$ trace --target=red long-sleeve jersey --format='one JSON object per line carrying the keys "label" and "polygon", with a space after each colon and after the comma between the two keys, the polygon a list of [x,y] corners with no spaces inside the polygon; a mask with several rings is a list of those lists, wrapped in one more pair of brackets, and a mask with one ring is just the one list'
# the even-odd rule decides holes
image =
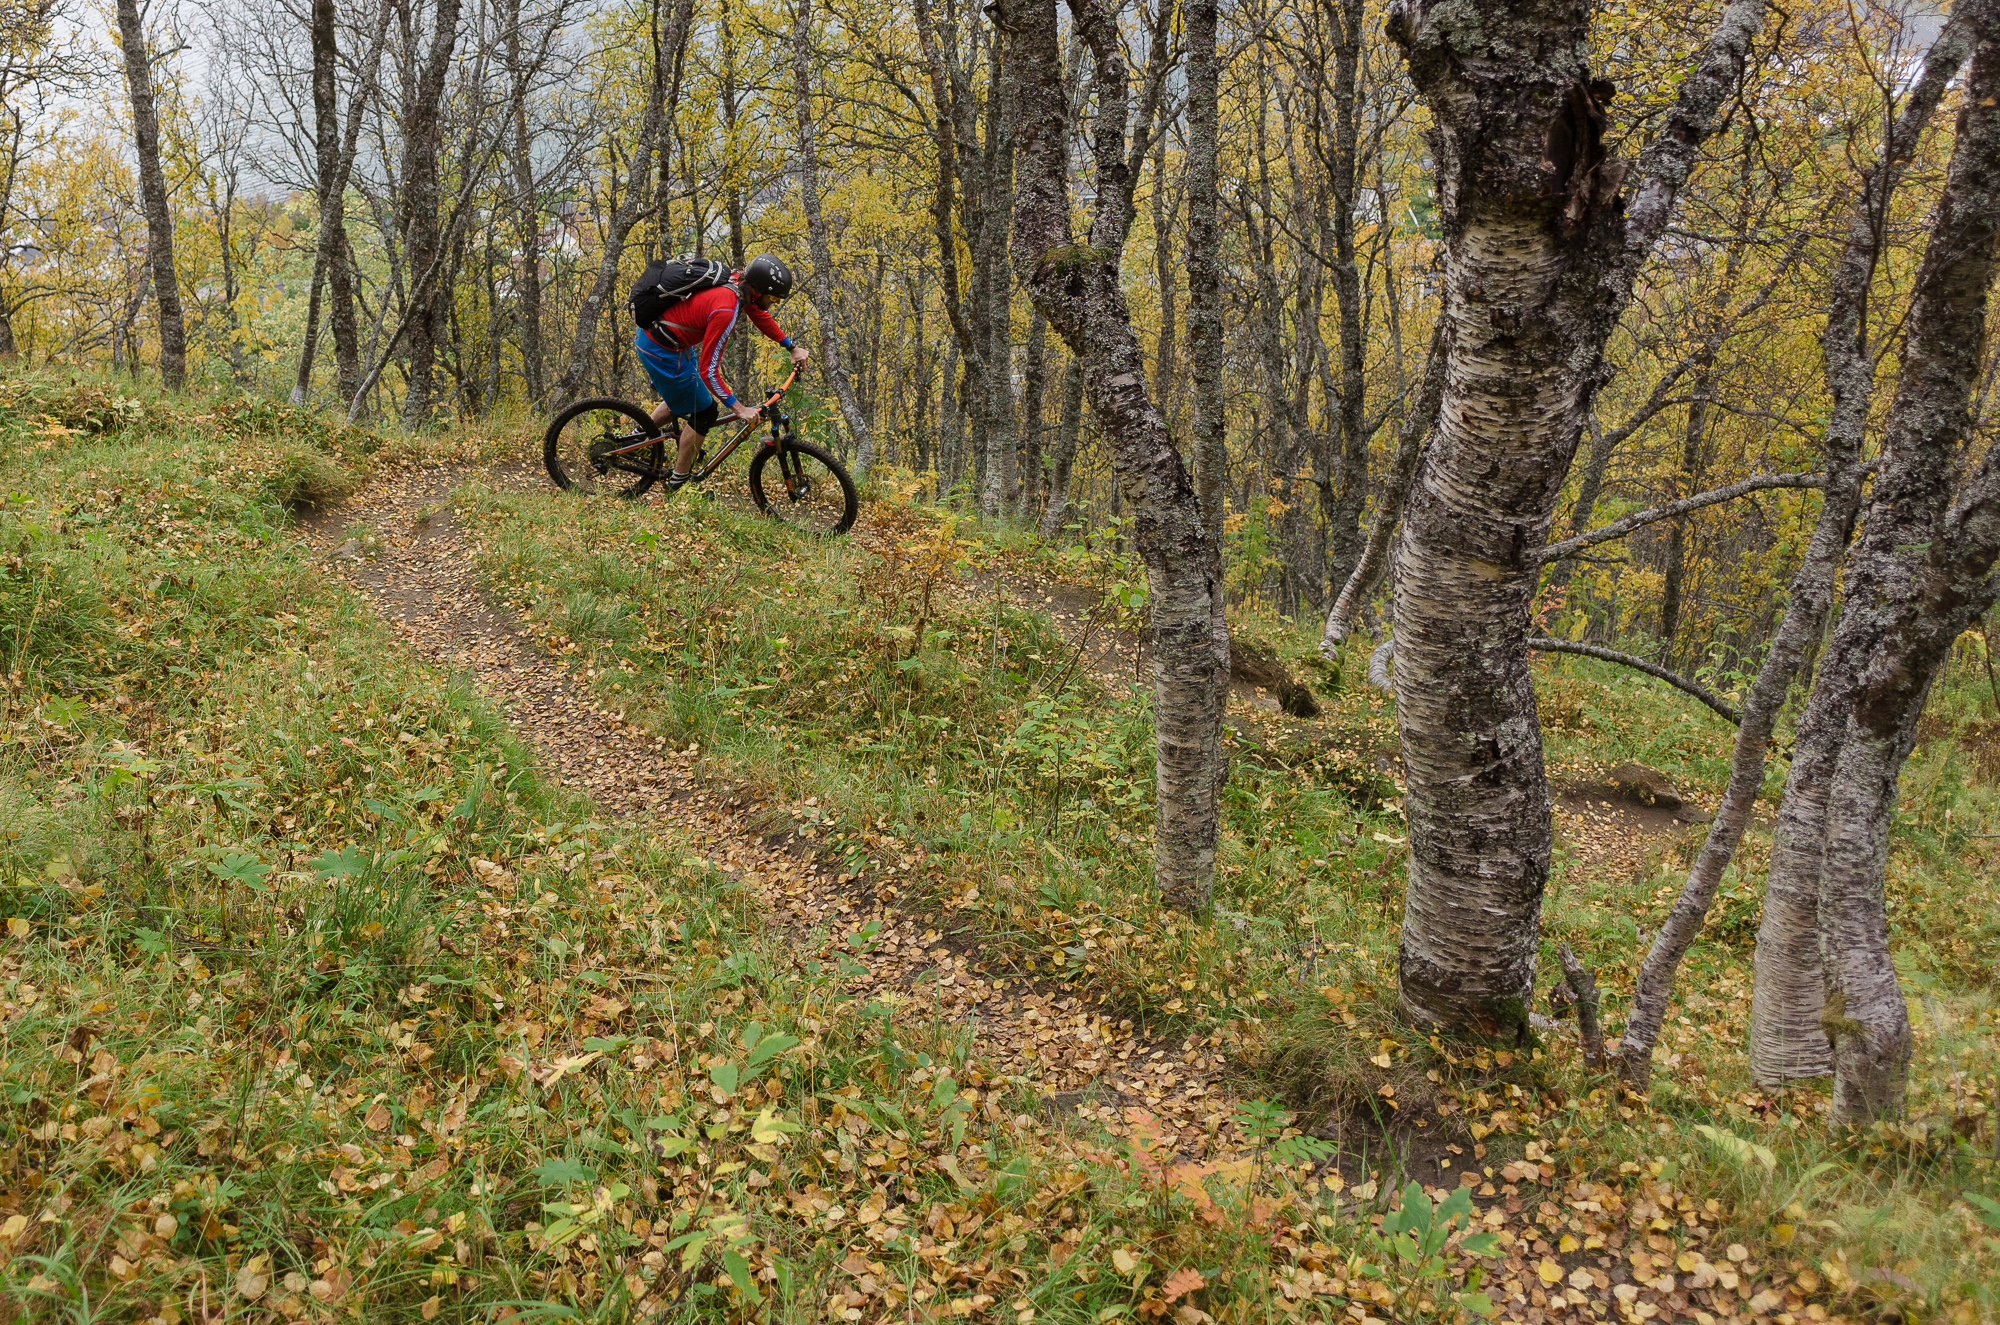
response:
{"label": "red long-sleeve jersey", "polygon": [[730,284],[699,293],[670,308],[648,331],[658,341],[660,329],[669,332],[678,342],[665,347],[680,350],[697,350],[696,375],[717,401],[725,406],[734,403],[735,395],[721,374],[721,352],[741,313],[747,314],[759,331],[788,349],[792,341],[768,310],[756,306],[748,297],[739,298],[737,285],[743,273],[735,272]]}

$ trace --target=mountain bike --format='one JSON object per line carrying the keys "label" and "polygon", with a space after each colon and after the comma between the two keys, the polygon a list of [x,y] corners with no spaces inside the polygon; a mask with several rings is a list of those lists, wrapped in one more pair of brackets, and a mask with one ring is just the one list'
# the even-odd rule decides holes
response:
{"label": "mountain bike", "polygon": [[[689,475],[689,487],[707,480],[763,422],[770,430],[756,445],[748,470],[749,494],[760,513],[807,532],[828,537],[848,532],[859,513],[856,484],[842,463],[824,447],[796,436],[790,416],[777,405],[798,375],[796,367],[783,383],[769,390],[758,417],[743,421],[711,456],[705,443]],[[544,467],[558,488],[587,495],[610,494],[634,500],[670,473],[665,453],[679,433],[654,422],[647,411],[631,401],[605,397],[579,400],[554,416],[544,436]]]}

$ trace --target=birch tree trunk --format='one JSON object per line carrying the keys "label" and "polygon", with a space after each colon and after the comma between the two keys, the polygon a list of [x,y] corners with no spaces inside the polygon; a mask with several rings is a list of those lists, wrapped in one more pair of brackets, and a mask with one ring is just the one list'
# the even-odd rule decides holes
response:
{"label": "birch tree trunk", "polygon": [[[1675,666],[1686,563],[1686,516],[1672,521],[1669,526],[1669,546],[1663,575],[1659,630],[1658,635],[1662,661],[1666,666]],[[1682,450],[1675,494],[1680,497],[1700,490],[1699,473],[1701,448],[1706,436],[1709,398],[1713,385],[1713,371],[1705,368],[1697,380],[1694,399],[1689,404],[1683,427]]]}
{"label": "birch tree trunk", "polygon": [[1395,686],[1407,782],[1410,861],[1399,969],[1402,1005],[1417,1024],[1524,1040],[1533,997],[1540,909],[1550,858],[1549,798],[1525,648],[1537,563],[1592,395],[1604,379],[1603,346],[1629,301],[1636,272],[1658,236],[1762,19],[1762,0],[1735,0],[1687,74],[1658,134],[1642,155],[1628,206],[1615,206],[1626,173],[1602,144],[1603,106],[1614,90],[1588,70],[1588,9],[1512,2],[1481,6],[1478,24],[1459,23],[1454,5],[1400,0],[1387,23],[1433,116],[1448,352],[1439,418],[1406,511],[1398,555]]}
{"label": "birch tree trunk", "polygon": [[556,393],[565,402],[580,393],[589,365],[589,360],[607,304],[611,302],[623,252],[633,230],[651,205],[650,184],[652,158],[675,108],[668,104],[670,93],[679,90],[671,75],[680,48],[687,38],[694,0],[678,0],[659,34],[639,140],[629,159],[634,163],[625,192],[613,214],[592,286],[579,311],[566,366],[557,384]]}
{"label": "birch tree trunk", "polygon": [[[977,301],[962,295],[957,253],[958,239],[953,226],[954,193],[959,182],[958,109],[942,43],[954,35],[949,24],[941,35],[926,0],[913,0],[913,13],[934,109],[931,125],[936,161],[931,214],[941,273],[941,300],[953,331],[953,347],[968,384],[986,380],[981,341],[967,315],[965,304]],[[963,461],[962,435],[967,422],[952,359],[948,356],[941,397],[948,459],[942,477],[944,488],[955,486]],[[983,454],[982,422],[975,407],[971,420],[974,452]],[[976,233],[973,217],[966,215],[967,231]]]}
{"label": "birch tree trunk", "polygon": [[1399,430],[1397,452],[1360,558],[1345,581],[1328,616],[1319,647],[1322,656],[1332,658],[1350,632],[1360,606],[1375,589],[1387,569],[1389,549],[1404,508],[1422,450],[1435,421],[1443,393],[1446,359],[1442,336],[1446,325],[1441,318],[1435,327],[1417,400]]}
{"label": "birch tree trunk", "polygon": [[292,405],[303,405],[308,398],[317,350],[324,279],[340,248],[333,231],[334,187],[339,171],[339,130],[336,81],[338,54],[335,29],[335,0],[312,0],[309,17],[317,188],[319,192],[315,265],[311,282],[302,347],[290,398]]}
{"label": "birch tree trunk", "polygon": [[310,35],[318,204],[315,263],[302,348],[290,400],[302,406],[309,397],[317,353],[323,286],[328,290],[329,320],[335,343],[337,386],[346,401],[358,387],[358,342],[345,220],[345,195],[357,151],[364,114],[377,89],[380,60],[387,36],[391,6],[384,2],[378,9],[375,32],[360,65],[360,83],[349,106],[345,130],[341,127],[337,103],[338,50],[335,23],[338,7],[330,0],[312,0]]}
{"label": "birch tree trunk", "polygon": [[1094,60],[1098,112],[1093,141],[1095,203],[1086,243],[1073,238],[1063,159],[1069,139],[1054,0],[1002,0],[999,20],[1018,68],[1014,89],[1021,101],[1021,152],[1013,244],[1035,302],[1082,362],[1089,401],[1112,448],[1119,485],[1132,507],[1135,542],[1149,574],[1157,750],[1154,879],[1168,904],[1203,915],[1211,906],[1220,792],[1225,771],[1220,726],[1227,692],[1228,657],[1220,558],[1185,470],[1167,435],[1165,421],[1148,393],[1142,357],[1119,281],[1119,260],[1132,220],[1133,171],[1124,158],[1128,78],[1115,18],[1101,0],[1072,0],[1071,11]]}
{"label": "birch tree trunk", "polygon": [[1042,439],[1044,408],[1043,398],[1047,378],[1046,319],[1037,309],[1031,317],[1024,361],[1023,393],[1018,451],[1020,484],[1015,513],[1025,521],[1038,517],[1043,489]]}
{"label": "birch tree trunk", "polygon": [[1361,518],[1366,495],[1368,448],[1362,310],[1364,298],[1355,242],[1355,201],[1359,174],[1360,64],[1364,48],[1362,0],[1339,0],[1319,7],[1336,26],[1332,96],[1332,152],[1320,151],[1333,199],[1327,222],[1333,242],[1333,281],[1339,314],[1340,394],[1338,398],[1339,448],[1336,471],[1330,477],[1331,500],[1326,505],[1327,529],[1326,574],[1329,583],[1343,590],[1366,552],[1361,535]]}
{"label": "birch tree trunk", "polygon": [[461,0],[438,0],[430,45],[415,86],[402,109],[402,186],[398,210],[408,266],[415,276],[409,296],[414,305],[407,329],[408,379],[401,413],[405,425],[419,428],[428,422],[433,408],[435,362],[442,319],[442,281],[424,278],[441,266],[444,210],[440,192],[440,167],[443,96],[457,42]]}
{"label": "birch tree trunk", "polygon": [[[1753,1078],[1767,1086],[1833,1071],[1833,1051],[1821,1023],[1827,981],[1819,932],[1827,793],[1839,759],[1862,641],[1839,633],[1820,664],[1795,736],[1792,764],[1777,817],[1754,959],[1750,1062]],[[1886,152],[1865,181],[1834,281],[1823,343],[1832,408],[1826,441],[1830,467],[1844,456],[1857,463],[1868,422],[1874,387],[1874,356],[1867,342],[1864,312],[1880,251],[1879,222],[1947,85],[1972,50],[1974,15],[1991,0],[1960,6],[1927,55],[1924,71],[1890,127]],[[1800,642],[1801,660],[1819,639],[1821,623],[1815,622]]]}
{"label": "birch tree trunk", "polygon": [[1226,411],[1221,382],[1224,346],[1219,259],[1218,107],[1221,61],[1218,52],[1218,0],[1188,0],[1184,10],[1188,56],[1188,139],[1185,164],[1188,218],[1186,227],[1187,337],[1193,396],[1193,482],[1207,538],[1220,550],[1227,476]]}
{"label": "birch tree trunk", "polygon": [[982,184],[982,225],[974,260],[980,265],[981,319],[986,335],[983,355],[986,379],[982,384],[985,465],[980,508],[988,518],[1002,514],[1016,481],[1011,321],[1012,272],[1009,257],[1009,232],[1013,214],[1016,137],[1021,114],[1014,88],[1017,73],[996,34],[991,74],[985,169]]}
{"label": "birch tree trunk", "polygon": [[[1967,44],[1963,23],[1947,27],[1928,54],[1925,68],[1893,125],[1887,153],[1867,172],[1833,281],[1823,349],[1834,402],[1826,437],[1827,477],[1821,511],[1806,553],[1791,582],[1784,611],[1757,678],[1744,703],[1727,786],[1684,887],[1653,942],[1642,966],[1617,1054],[1622,1074],[1640,1090],[1650,1081],[1651,1060],[1677,969],[1699,932],[1723,874],[1738,848],[1765,773],[1769,740],[1785,698],[1811,644],[1820,636],[1860,503],[1860,450],[1874,377],[1860,341],[1863,307],[1880,248],[1874,218],[1882,214],[1946,85],[1966,56]],[[1814,998],[1806,1009],[1816,1020],[1819,1004]],[[1801,1032],[1810,1045],[1817,1029]]]}
{"label": "birch tree trunk", "polygon": [[[1971,0],[1953,11],[1969,19],[1973,40],[1970,71],[1944,191],[1911,299],[1896,395],[1884,431],[1882,461],[1849,569],[1847,599],[1832,651],[1853,661],[1851,687],[1834,709],[1843,729],[1824,800],[1824,828],[1817,919],[1828,993],[1819,1023],[1831,1046],[1835,1079],[1830,1119],[1861,1123],[1901,1114],[1912,1046],[1906,1006],[1889,951],[1884,891],[1889,833],[1900,770],[1913,744],[1927,693],[1952,643],[1994,600],[1993,566],[2000,553],[2000,457],[1989,448],[1961,495],[1956,490],[1961,448],[1972,433],[1971,408],[1985,353],[1988,298],[2000,257],[2000,2]],[[1839,681],[1823,669],[1816,688]]]}
{"label": "birch tree trunk", "polygon": [[518,334],[525,392],[530,410],[538,407],[545,393],[542,330],[541,227],[528,118],[530,73],[521,50],[521,0],[511,0],[506,47],[511,84],[509,97],[510,139],[508,157],[514,181],[514,220],[518,258]]}
{"label": "birch tree trunk", "polygon": [[170,389],[178,390],[185,381],[185,325],[175,270],[174,223],[159,155],[159,129],[139,0],[117,0],[117,14],[134,128],[135,145],[148,237],[147,255],[157,304],[160,344],[159,365],[162,381]]}
{"label": "birch tree trunk", "polygon": [[1081,359],[1073,356],[1065,375],[1060,421],[1050,463],[1050,498],[1040,524],[1040,535],[1050,539],[1062,525],[1069,511],[1069,487],[1081,430],[1083,395],[1083,372]]}
{"label": "birch tree trunk", "polygon": [[1161,133],[1152,158],[1152,190],[1150,211],[1153,231],[1154,266],[1160,307],[1155,359],[1155,381],[1159,383],[1160,405],[1172,431],[1179,420],[1177,356],[1177,274],[1172,236],[1179,205],[1168,186],[1166,168],[1167,135]]}
{"label": "birch tree trunk", "polygon": [[795,0],[793,11],[792,60],[800,150],[800,191],[813,267],[811,279],[812,300],[820,335],[822,368],[833,385],[841,414],[855,448],[853,469],[857,478],[864,477],[874,461],[875,446],[872,431],[857,399],[849,371],[834,304],[833,261],[821,209],[817,139],[809,62],[812,50],[811,0]]}

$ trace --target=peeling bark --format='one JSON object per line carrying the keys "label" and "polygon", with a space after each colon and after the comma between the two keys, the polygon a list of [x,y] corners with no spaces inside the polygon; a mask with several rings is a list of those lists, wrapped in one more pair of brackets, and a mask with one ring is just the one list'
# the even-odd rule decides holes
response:
{"label": "peeling bark", "polygon": [[1081,361],[1090,404],[1112,448],[1118,484],[1132,507],[1134,540],[1148,571],[1157,745],[1154,879],[1167,903],[1202,915],[1211,905],[1220,793],[1225,769],[1220,729],[1229,673],[1219,545],[1210,536],[1194,491],[1146,384],[1142,356],[1119,281],[1119,260],[1132,220],[1132,167],[1125,158],[1128,74],[1114,17],[1100,0],[1072,0],[1071,11],[1093,58],[1099,112],[1093,146],[1095,201],[1087,243],[1075,241],[1063,167],[1068,135],[1054,0],[1002,0],[996,21],[1008,37],[1010,62],[1018,62],[1015,90],[1022,103],[1020,152],[1013,245],[1035,303]]}
{"label": "peeling bark", "polygon": [[[1832,1051],[1820,1022],[1826,987],[1818,925],[1827,791],[1837,763],[1862,642],[1851,635],[1828,649],[1798,723],[1791,767],[1777,817],[1756,948],[1749,1048],[1752,1074],[1761,1084],[1772,1085],[1832,1071]],[[1959,6],[1927,56],[1923,72],[1890,126],[1884,155],[1867,174],[1833,278],[1823,349],[1832,404],[1825,442],[1830,474],[1854,470],[1851,490],[1830,488],[1805,566],[1820,568],[1809,597],[1794,597],[1764,670],[1783,665],[1794,675],[1819,639],[1837,571],[1859,505],[1858,466],[1873,396],[1874,366],[1862,317],[1881,246],[1877,226],[1944,91],[1971,50],[1970,17],[1990,0]],[[1746,755],[1740,742],[1730,781],[1734,799],[1726,801],[1682,897],[1689,910],[1705,908],[1743,829],[1734,821],[1748,813],[1750,769],[1737,770]],[[1780,703],[1792,676],[1772,676],[1771,704]]]}
{"label": "peeling bark", "polygon": [[1912,1043],[1907,1011],[1889,949],[1884,893],[1889,833],[1901,768],[1913,746],[1926,697],[1951,644],[1994,600],[1993,566],[2000,555],[2000,457],[1990,449],[1961,495],[1955,491],[1960,448],[1972,430],[1971,404],[1985,353],[1988,297],[2000,260],[2000,3],[1970,0],[1954,12],[1971,11],[1975,38],[1967,87],[1943,195],[1914,289],[1896,394],[1884,432],[1883,460],[1850,565],[1848,600],[1835,636],[1834,649],[1858,660],[1837,761],[1827,789],[1817,925],[1826,964],[1827,1003],[1819,1022],[1831,1045],[1834,1073],[1831,1121],[1857,1123],[1901,1114]]}
{"label": "peeling bark", "polygon": [[1734,0],[1685,77],[1659,134],[1643,152],[1629,205],[1615,206],[1625,172],[1603,145],[1604,104],[1614,91],[1587,68],[1588,9],[1521,3],[1479,6],[1475,18],[1461,4],[1401,0],[1387,23],[1432,114],[1449,345],[1440,415],[1406,510],[1398,555],[1395,679],[1411,847],[1400,955],[1401,1004],[1417,1024],[1522,1041],[1527,1036],[1550,851],[1549,802],[1526,649],[1537,563],[1592,395],[1605,376],[1604,345],[1746,54],[1763,12],[1762,0]]}

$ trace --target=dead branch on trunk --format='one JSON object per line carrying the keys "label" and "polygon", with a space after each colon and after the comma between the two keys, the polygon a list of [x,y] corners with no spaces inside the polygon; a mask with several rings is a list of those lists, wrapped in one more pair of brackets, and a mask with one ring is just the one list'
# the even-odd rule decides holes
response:
{"label": "dead branch on trunk", "polygon": [[1595,645],[1537,636],[1526,641],[1526,647],[1532,651],[1569,653],[1615,663],[1641,671],[1688,694],[1733,724],[1740,724],[1741,714],[1715,694],[1695,682],[1637,656]]}
{"label": "dead branch on trunk", "polygon": [[1826,475],[1819,473],[1756,476],[1725,487],[1701,493],[1632,514],[1601,528],[1545,547],[1534,557],[1538,563],[1545,564],[1573,556],[1586,548],[1622,537],[1640,528],[1710,506],[1723,503],[1756,491],[1783,488],[1817,488],[1823,486]]}
{"label": "dead branch on trunk", "polygon": [[1577,1013],[1586,1064],[1600,1068],[1605,1062],[1604,1040],[1598,1013],[1599,997],[1595,977],[1575,956],[1567,942],[1559,944],[1558,954],[1565,973],[1566,986]]}
{"label": "dead branch on trunk", "polygon": [[[1688,694],[1733,724],[1741,723],[1741,715],[1725,701],[1697,683],[1645,659],[1601,646],[1542,637],[1532,637],[1525,641],[1525,647],[1531,651],[1569,653],[1615,663],[1644,672]],[[1367,677],[1370,684],[1383,691],[1393,693],[1394,685],[1388,665],[1394,660],[1395,641],[1391,639],[1377,646],[1368,660]]]}

